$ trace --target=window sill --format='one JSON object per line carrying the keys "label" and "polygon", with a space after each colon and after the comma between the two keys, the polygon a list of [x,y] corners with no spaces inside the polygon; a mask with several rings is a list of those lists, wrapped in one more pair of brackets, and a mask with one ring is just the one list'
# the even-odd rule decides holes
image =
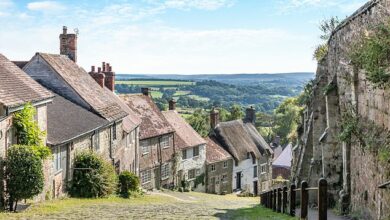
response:
{"label": "window sill", "polygon": [[146,153],[142,153],[142,156],[148,155],[149,153],[150,152]]}
{"label": "window sill", "polygon": [[147,181],[149,182],[142,183],[141,185],[145,185],[146,184],[151,183],[151,181]]}
{"label": "window sill", "polygon": [[162,181],[169,179],[169,175],[168,177],[161,178]]}
{"label": "window sill", "polygon": [[54,172],[54,176],[58,175],[58,174],[62,173],[63,169],[59,169],[61,170],[58,170]]}

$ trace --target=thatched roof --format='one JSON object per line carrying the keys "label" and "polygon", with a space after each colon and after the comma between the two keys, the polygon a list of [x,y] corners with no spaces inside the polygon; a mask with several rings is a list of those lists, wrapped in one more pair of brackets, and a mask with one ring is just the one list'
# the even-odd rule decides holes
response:
{"label": "thatched roof", "polygon": [[261,135],[257,131],[253,124],[248,122],[246,123],[241,120],[236,120],[232,121],[219,123],[215,129],[214,128],[215,137],[222,145],[233,157],[235,160],[239,161],[247,159],[248,152],[258,159],[263,155],[268,155],[272,154],[272,150]]}

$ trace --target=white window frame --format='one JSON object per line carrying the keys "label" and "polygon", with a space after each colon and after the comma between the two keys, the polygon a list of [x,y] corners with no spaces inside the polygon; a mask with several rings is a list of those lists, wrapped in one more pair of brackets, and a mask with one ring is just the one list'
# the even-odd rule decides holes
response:
{"label": "white window frame", "polygon": [[257,178],[258,176],[258,166],[256,165],[254,166],[253,167],[253,178]]}
{"label": "white window frame", "polygon": [[223,164],[223,168],[227,168],[228,166],[228,161],[224,161]]}
{"label": "white window frame", "polygon": [[260,173],[262,174],[266,174],[267,172],[267,168],[266,170],[267,166],[267,163],[264,163],[260,165]]}
{"label": "white window frame", "polygon": [[169,136],[163,136],[162,138],[161,136],[160,143],[160,147],[164,149],[167,148],[169,148],[170,147],[169,142]]}
{"label": "white window frame", "polygon": [[[192,180],[196,178],[196,169],[192,169],[188,170],[188,180]],[[190,177],[190,172],[193,172],[194,176],[192,177]]]}
{"label": "white window frame", "polygon": [[[193,157],[198,157],[200,155],[200,151],[199,146],[197,146],[192,149],[193,151]],[[197,150],[197,155],[195,155],[195,153]]]}
{"label": "white window frame", "polygon": [[189,158],[186,156],[188,156],[187,151],[188,150],[184,149],[182,151],[182,159],[185,160]]}
{"label": "white window frame", "polygon": [[142,155],[146,155],[149,154],[150,151],[149,147],[149,143],[151,143],[147,140],[144,140],[140,142],[140,146]]}
{"label": "white window frame", "polygon": [[65,146],[55,146],[53,155],[54,157],[53,161],[54,169],[55,173],[57,173],[61,172],[64,168],[62,162],[63,157],[66,156],[66,151],[62,151],[62,148]]}
{"label": "white window frame", "polygon": [[221,179],[221,183],[222,182],[226,183],[228,181],[228,177],[227,174],[223,174]]}
{"label": "white window frame", "polygon": [[143,184],[141,185],[146,184],[151,182],[151,178],[152,170],[150,169],[148,170],[142,171],[140,174],[141,184]]}
{"label": "white window frame", "polygon": [[161,169],[161,179],[164,180],[169,178],[170,174],[170,164],[168,163],[164,163],[166,164],[162,164]]}
{"label": "white window frame", "polygon": [[217,171],[216,170],[216,166],[217,165],[213,164],[211,166],[211,172]]}

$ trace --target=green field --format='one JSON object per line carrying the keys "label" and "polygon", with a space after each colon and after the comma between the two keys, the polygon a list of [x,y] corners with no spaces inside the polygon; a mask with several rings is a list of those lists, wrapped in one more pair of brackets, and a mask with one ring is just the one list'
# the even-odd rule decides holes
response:
{"label": "green field", "polygon": [[176,93],[172,96],[182,96],[187,95],[191,93],[190,91],[176,91]]}
{"label": "green field", "polygon": [[208,101],[211,99],[204,97],[203,97],[196,95],[188,95],[190,98],[195,99],[199,101]]}
{"label": "green field", "polygon": [[162,98],[163,94],[159,91],[151,91],[151,96],[154,98]]}
{"label": "green field", "polygon": [[147,86],[173,86],[190,85],[194,85],[197,83],[190,81],[183,81],[165,80],[130,80],[128,81],[116,81],[116,84],[126,84],[130,85]]}

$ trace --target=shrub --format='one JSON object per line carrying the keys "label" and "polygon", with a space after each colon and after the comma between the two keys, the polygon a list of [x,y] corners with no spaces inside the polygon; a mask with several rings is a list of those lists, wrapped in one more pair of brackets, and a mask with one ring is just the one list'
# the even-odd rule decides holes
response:
{"label": "shrub", "polygon": [[102,197],[108,196],[114,192],[116,188],[116,175],[113,166],[107,162],[100,156],[90,151],[84,151],[77,154],[75,158],[74,164],[74,168],[73,177],[69,185],[69,194],[73,197],[81,197],[85,198]]}
{"label": "shrub", "polygon": [[131,192],[139,191],[140,183],[139,177],[132,173],[128,171],[124,171],[122,172],[121,172],[118,178],[119,182],[118,187],[118,192],[121,197],[125,198],[129,198]]}
{"label": "shrub", "polygon": [[43,163],[41,158],[31,146],[21,145],[15,145],[8,149],[7,153],[7,157],[5,161],[6,169],[6,176],[7,192],[9,196],[9,203],[10,211],[16,210],[18,201],[24,199],[32,198],[33,196],[37,195],[42,192],[44,185]]}

